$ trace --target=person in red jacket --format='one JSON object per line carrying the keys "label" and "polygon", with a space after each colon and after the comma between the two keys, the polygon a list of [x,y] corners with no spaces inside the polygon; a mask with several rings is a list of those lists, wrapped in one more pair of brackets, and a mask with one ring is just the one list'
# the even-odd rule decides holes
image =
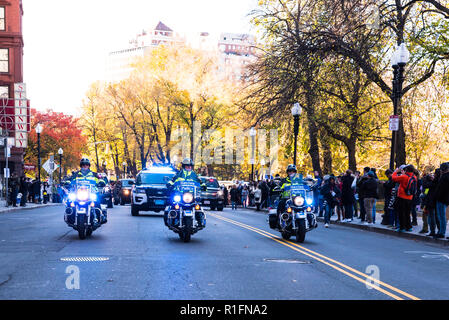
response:
{"label": "person in red jacket", "polygon": [[415,169],[413,165],[408,165],[406,166],[402,166],[395,171],[392,176],[392,180],[400,184],[398,190],[396,207],[398,211],[399,217],[399,223],[400,225],[397,231],[408,231],[408,232],[412,231],[411,220],[410,213],[411,215],[411,210],[413,195],[408,195],[406,190],[409,185],[410,179],[414,179],[417,181],[416,177],[414,174]]}

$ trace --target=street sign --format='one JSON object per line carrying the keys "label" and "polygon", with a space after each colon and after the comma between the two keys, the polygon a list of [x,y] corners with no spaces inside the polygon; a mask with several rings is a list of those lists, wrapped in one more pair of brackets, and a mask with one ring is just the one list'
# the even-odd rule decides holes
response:
{"label": "street sign", "polygon": [[392,131],[398,131],[399,129],[399,123],[400,117],[397,115],[392,115],[394,116],[390,116],[389,126],[389,130]]}
{"label": "street sign", "polygon": [[43,164],[42,168],[44,168],[44,169],[48,174],[52,174],[56,169],[56,167],[53,162],[53,168],[52,170],[51,164],[51,160],[49,159]]}

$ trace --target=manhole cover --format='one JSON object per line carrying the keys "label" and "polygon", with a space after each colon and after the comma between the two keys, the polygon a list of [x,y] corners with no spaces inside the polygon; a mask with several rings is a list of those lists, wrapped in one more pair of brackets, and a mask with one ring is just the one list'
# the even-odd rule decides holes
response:
{"label": "manhole cover", "polygon": [[60,260],[66,262],[98,262],[107,261],[110,259],[107,257],[65,257],[60,259]]}
{"label": "manhole cover", "polygon": [[312,261],[308,261],[293,259],[264,259],[264,261],[269,262],[285,263],[298,264],[310,264],[311,262]]}

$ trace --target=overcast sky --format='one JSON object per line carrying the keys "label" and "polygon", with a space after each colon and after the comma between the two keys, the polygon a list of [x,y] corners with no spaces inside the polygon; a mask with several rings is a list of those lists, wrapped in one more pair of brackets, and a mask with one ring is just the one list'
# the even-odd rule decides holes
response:
{"label": "overcast sky", "polygon": [[24,81],[27,85],[27,95],[31,102],[32,107],[42,111],[48,108],[76,115],[90,83],[104,78],[105,65],[108,52],[127,47],[129,40],[144,29],[153,28],[160,20],[177,32],[195,32],[206,31],[212,33],[228,32],[243,33],[253,33],[247,15],[255,6],[257,0],[129,0],[125,1],[113,0],[80,0],[76,1],[58,0],[23,0],[24,15],[23,19],[24,51]]}

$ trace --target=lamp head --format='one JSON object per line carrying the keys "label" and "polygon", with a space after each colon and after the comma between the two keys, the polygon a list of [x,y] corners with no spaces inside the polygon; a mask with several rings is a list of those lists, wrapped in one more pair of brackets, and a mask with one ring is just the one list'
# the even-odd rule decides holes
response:
{"label": "lamp head", "polygon": [[43,128],[41,124],[39,123],[37,124],[35,129],[37,134],[43,133],[42,132]]}
{"label": "lamp head", "polygon": [[302,110],[301,107],[299,103],[295,103],[292,109],[291,110],[293,116],[298,116],[300,115]]}

